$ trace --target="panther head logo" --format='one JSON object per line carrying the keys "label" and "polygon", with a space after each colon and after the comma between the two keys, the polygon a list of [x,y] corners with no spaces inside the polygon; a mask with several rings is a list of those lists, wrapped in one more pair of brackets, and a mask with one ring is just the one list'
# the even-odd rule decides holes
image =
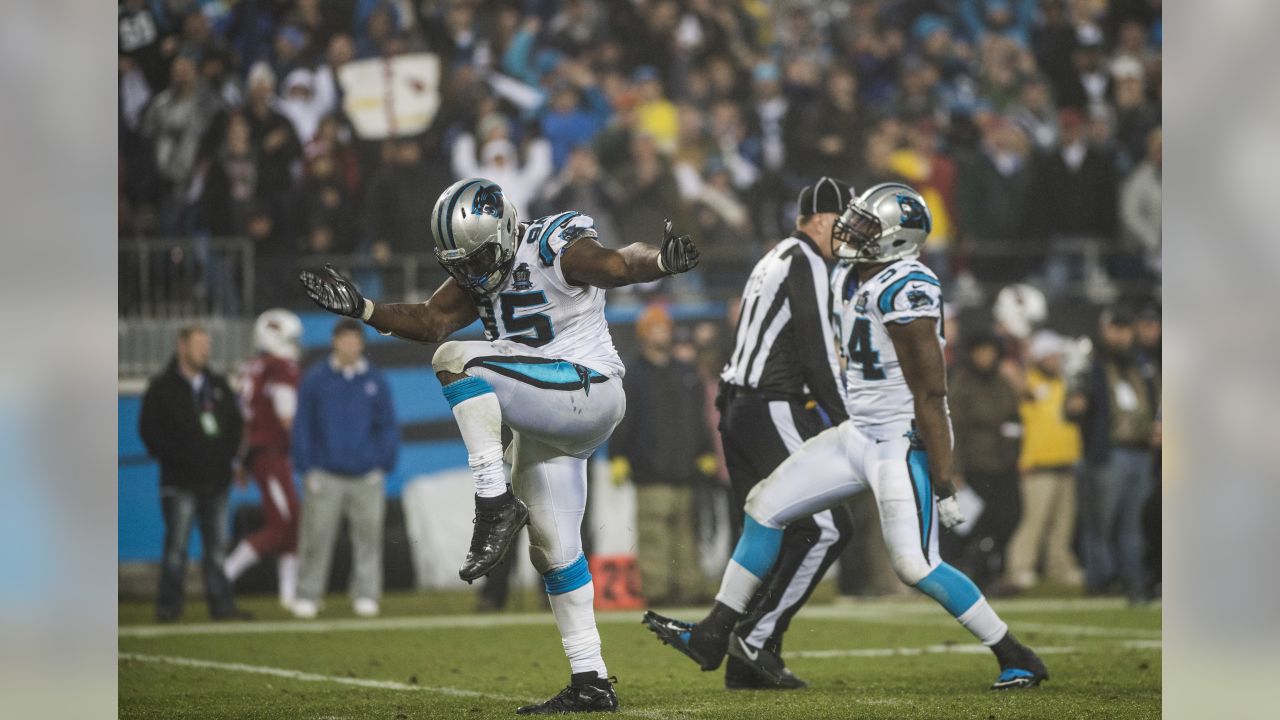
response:
{"label": "panther head logo", "polygon": [[905,228],[914,228],[923,230],[928,233],[931,229],[931,223],[927,212],[923,204],[915,198],[907,195],[899,194],[896,198],[900,211],[899,224]]}
{"label": "panther head logo", "polygon": [[504,200],[502,188],[494,183],[482,187],[474,194],[471,210],[473,214],[486,214],[499,219],[503,218],[504,208]]}
{"label": "panther head logo", "polygon": [[922,290],[909,290],[907,293],[907,299],[912,309],[918,309],[930,306],[934,303],[931,296]]}

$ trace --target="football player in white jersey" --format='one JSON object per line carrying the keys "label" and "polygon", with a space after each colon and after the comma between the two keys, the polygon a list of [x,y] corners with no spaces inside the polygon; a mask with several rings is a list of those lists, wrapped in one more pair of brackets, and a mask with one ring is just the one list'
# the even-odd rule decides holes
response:
{"label": "football player in white jersey", "polygon": [[833,230],[834,255],[845,259],[833,274],[833,295],[842,349],[847,358],[846,387],[850,419],[812,438],[753,490],[747,499],[744,530],[722,580],[715,607],[708,617],[695,625],[648,612],[643,622],[665,642],[710,670],[718,667],[726,652],[739,657],[752,649],[731,630],[777,556],[783,529],[788,523],[839,503],[868,488],[874,494],[891,563],[900,578],[935,600],[996,655],[1001,671],[992,689],[1033,687],[1049,676],[1038,655],[1016,640],[970,579],[941,559],[938,549],[938,524],[948,528],[963,522],[952,481],[952,434],[947,406],[940,283],[932,271],[915,259],[931,228],[931,217],[923,198],[913,189],[897,182],[872,187],[850,203]]}
{"label": "football player in white jersey", "polygon": [[[469,582],[489,573],[503,558],[520,528],[528,522],[531,560],[543,578],[572,672],[570,685],[547,702],[518,708],[520,714],[609,711],[618,707],[603,659],[593,613],[593,587],[579,532],[586,505],[587,459],[607,439],[624,415],[623,365],[614,349],[604,313],[606,288],[651,281],[694,268],[699,251],[687,236],[675,236],[668,221],[661,248],[639,242],[616,251],[600,245],[591,218],[569,211],[520,224],[516,209],[498,185],[481,177],[456,182],[437,199],[431,219],[437,258],[450,276],[426,303],[380,304],[363,297],[351,282],[330,267],[325,275],[303,272],[299,277],[311,298],[329,311],[361,319],[379,331],[419,342],[439,342],[480,318],[487,340],[442,342],[431,360],[465,442],[476,488],[475,531],[460,577]],[[513,430],[511,488],[504,473],[501,427],[505,423]]]}

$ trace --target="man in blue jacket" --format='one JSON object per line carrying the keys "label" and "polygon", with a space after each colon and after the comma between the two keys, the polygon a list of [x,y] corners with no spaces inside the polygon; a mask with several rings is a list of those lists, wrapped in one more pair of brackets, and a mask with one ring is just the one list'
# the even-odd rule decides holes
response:
{"label": "man in blue jacket", "polygon": [[304,503],[301,520],[299,588],[292,612],[299,618],[315,618],[327,583],[334,545],[343,515],[349,521],[353,550],[351,589],[355,614],[366,617],[378,615],[382,583],[382,550],[385,507],[384,480],[396,462],[399,436],[389,388],[383,375],[364,356],[363,327],[356,320],[343,319],[333,328],[332,355],[308,368],[301,381],[293,439],[294,465],[304,479]]}

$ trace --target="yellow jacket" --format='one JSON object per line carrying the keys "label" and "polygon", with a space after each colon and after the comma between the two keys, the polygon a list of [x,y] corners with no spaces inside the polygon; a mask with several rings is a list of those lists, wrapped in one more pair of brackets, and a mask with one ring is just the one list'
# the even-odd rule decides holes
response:
{"label": "yellow jacket", "polygon": [[1082,448],[1079,427],[1065,418],[1064,407],[1067,392],[1064,378],[1047,376],[1034,366],[1027,370],[1026,389],[1029,397],[1024,399],[1020,406],[1024,432],[1020,466],[1024,469],[1051,468],[1072,465],[1080,459]]}

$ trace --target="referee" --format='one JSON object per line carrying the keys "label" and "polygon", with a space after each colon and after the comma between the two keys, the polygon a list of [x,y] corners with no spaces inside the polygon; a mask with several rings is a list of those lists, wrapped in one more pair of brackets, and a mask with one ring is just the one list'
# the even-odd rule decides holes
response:
{"label": "referee", "polygon": [[[833,425],[847,419],[832,325],[828,262],[832,260],[831,231],[853,194],[851,186],[826,176],[801,191],[795,231],[769,251],[754,268],[743,292],[733,351],[722,372],[718,404],[721,411],[720,431],[734,495],[734,506],[740,526],[747,493],[807,440],[826,428],[819,406]],[[841,505],[787,526],[779,558],[737,627],[732,642],[742,641],[752,647],[745,653],[757,659],[750,663],[730,656],[726,668],[726,688],[803,688],[806,684],[785,668],[781,656],[782,634],[848,540],[853,522],[847,506]]]}

